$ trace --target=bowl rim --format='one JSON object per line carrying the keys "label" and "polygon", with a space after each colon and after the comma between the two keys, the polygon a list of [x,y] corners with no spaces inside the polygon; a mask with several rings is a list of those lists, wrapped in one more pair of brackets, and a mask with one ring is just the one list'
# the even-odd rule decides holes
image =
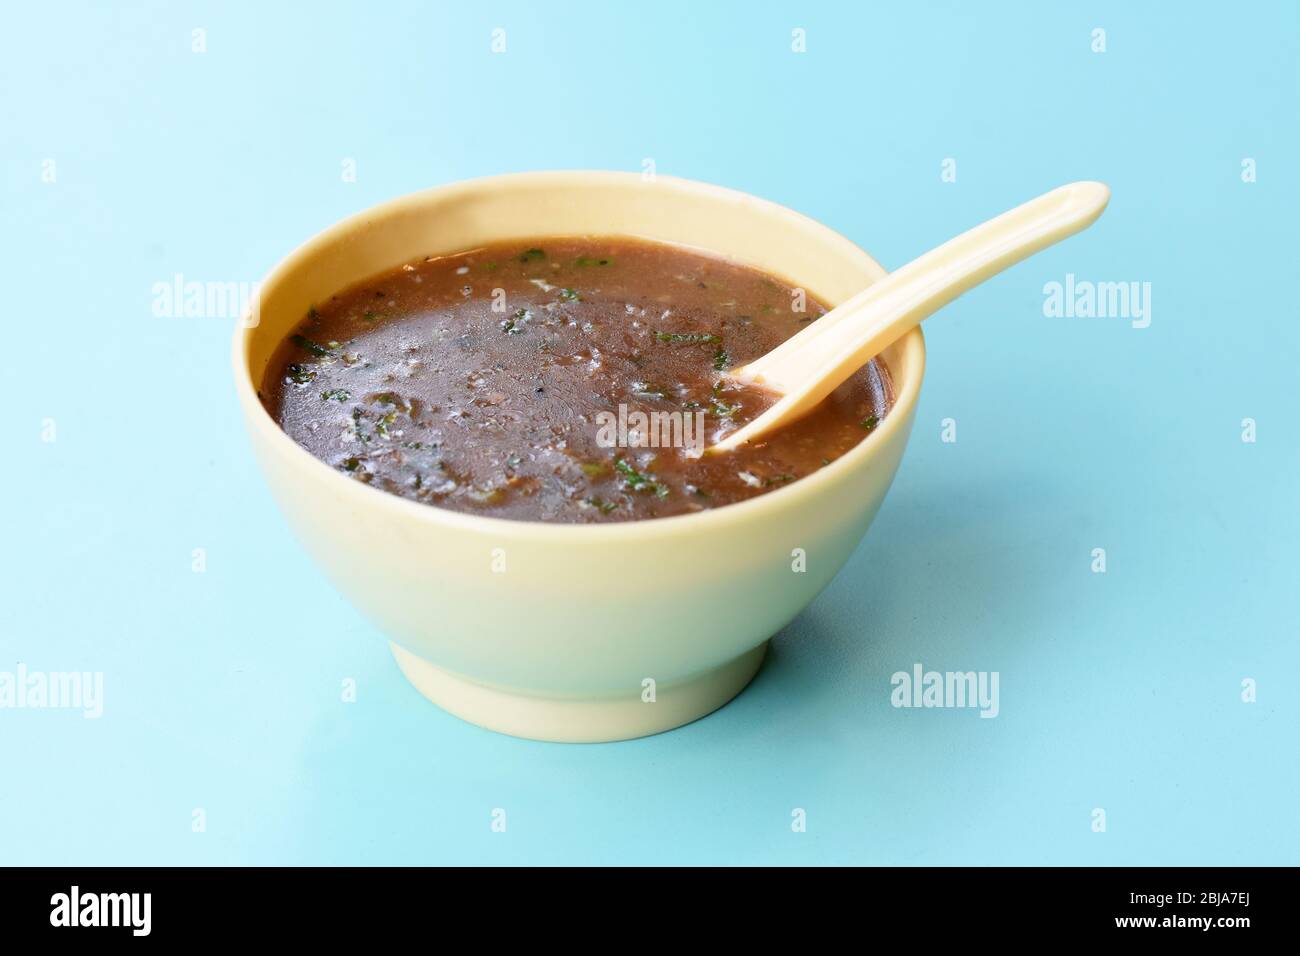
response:
{"label": "bowl rim", "polygon": [[[391,509],[406,520],[454,530],[536,540],[612,539],[714,532],[741,522],[762,522],[766,513],[795,505],[797,496],[814,497],[842,472],[861,466],[900,429],[908,428],[917,403],[926,365],[924,338],[919,325],[894,344],[904,352],[909,373],[905,378],[890,368],[895,390],[895,403],[879,426],[849,451],[821,469],[791,483],[740,502],[675,516],[612,522],[580,523],[514,519],[462,512],[414,501],[355,480],[333,469],[295,442],[261,403],[248,358],[258,325],[246,322],[247,312],[237,324],[232,344],[232,359],[237,397],[248,428],[255,431],[277,451],[336,485],[339,494],[353,498],[359,508]],[[540,183],[562,188],[581,188],[599,184],[626,186],[647,185],[755,207],[772,216],[784,218],[859,261],[877,282],[887,272],[870,254],[830,227],[778,203],[711,183],[658,174],[649,183],[637,172],[593,170],[553,170],[493,175],[456,181],[412,192],[375,204],[340,220],[313,235],[277,262],[258,284],[259,291],[277,283],[311,255],[365,223],[380,220],[411,205],[486,188]],[[609,235],[635,235],[625,230],[611,230]]]}

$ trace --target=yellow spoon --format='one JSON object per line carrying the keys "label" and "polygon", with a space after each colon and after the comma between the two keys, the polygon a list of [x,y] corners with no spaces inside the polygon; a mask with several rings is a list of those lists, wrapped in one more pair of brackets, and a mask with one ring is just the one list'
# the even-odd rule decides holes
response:
{"label": "yellow spoon", "polygon": [[779,400],[757,418],[712,446],[709,453],[727,451],[754,440],[808,412],[861,367],[937,310],[971,288],[1038,251],[1088,227],[1101,215],[1111,195],[1105,184],[1084,181],[1060,187],[973,228],[894,271],[816,320],[777,348],[750,363],[729,372],[731,378],[781,394]]}

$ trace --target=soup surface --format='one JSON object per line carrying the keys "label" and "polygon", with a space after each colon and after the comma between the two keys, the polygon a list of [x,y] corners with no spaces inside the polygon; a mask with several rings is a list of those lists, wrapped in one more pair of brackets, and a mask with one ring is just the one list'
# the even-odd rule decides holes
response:
{"label": "soup surface", "polygon": [[698,451],[752,419],[774,401],[772,394],[725,379],[723,372],[761,356],[825,312],[826,306],[768,275],[682,247],[625,238],[544,238],[415,261],[319,302],[273,357],[260,395],[285,432],[321,461],[377,488],[435,506],[496,517],[555,522],[604,522],[662,517],[722,506],[771,491],[825,466],[863,440],[886,415],[893,399],[888,371],[879,360],[865,367],[809,415],[763,440],[729,453],[699,457]]}

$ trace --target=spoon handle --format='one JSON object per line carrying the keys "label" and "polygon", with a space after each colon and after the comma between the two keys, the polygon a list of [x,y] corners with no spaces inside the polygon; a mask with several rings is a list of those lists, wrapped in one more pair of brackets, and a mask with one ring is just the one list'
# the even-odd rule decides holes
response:
{"label": "spoon handle", "polygon": [[759,417],[712,447],[718,451],[734,448],[809,411],[862,366],[927,317],[964,292],[1036,252],[1086,228],[1098,218],[1109,200],[1110,189],[1098,182],[1078,182],[1055,189],[967,231],[883,277],[759,359],[731,372],[732,377],[782,393],[782,398]]}

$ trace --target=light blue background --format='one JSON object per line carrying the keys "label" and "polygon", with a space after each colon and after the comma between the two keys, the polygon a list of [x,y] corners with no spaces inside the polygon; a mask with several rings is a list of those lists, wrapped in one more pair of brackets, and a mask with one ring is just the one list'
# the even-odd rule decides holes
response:
{"label": "light blue background", "polygon": [[[1300,862],[1297,753],[1300,605],[1296,246],[1299,15],[1295,4],[850,4],[604,3],[575,4],[134,4],[24,4],[7,11],[0,41],[5,440],[0,670],[103,670],[106,712],[98,722],[67,711],[0,710],[0,863],[62,863],[1293,863]],[[290,536],[255,470],[232,396],[228,320],[154,317],[151,287],[161,280],[254,281],[297,243],[345,215],[412,189],[496,172],[556,168],[638,169],[649,156],[661,171],[753,191],[829,223],[894,268],[950,235],[1053,186],[1082,177],[1108,181],[1115,197],[1098,226],[967,295],[927,325],[930,363],[911,446],[879,518],[844,573],[784,634],[752,688],[718,713],[677,732],[614,746],[556,746],[501,737],[446,716],[404,683],[379,635],[333,592]],[[927,668],[1000,671],[1002,715],[892,709],[888,676],[920,660]],[[1085,280],[1151,282],[1153,324],[1043,316],[1043,285],[1070,272]],[[505,27],[509,52],[491,55],[489,32]],[[507,833],[489,832],[492,807],[508,810]],[[1090,573],[1092,548],[1107,549],[1108,573]],[[808,53],[790,52],[792,28],[807,29]],[[345,677],[359,682],[358,703],[339,702]],[[939,441],[944,417],[958,420],[958,442]],[[207,549],[207,573],[191,573],[191,549]],[[1242,158],[1258,161],[1258,183],[1241,182]],[[793,807],[807,809],[808,832],[791,833]],[[1258,703],[1241,702],[1242,679],[1258,681]],[[207,29],[207,53],[190,52],[194,27]],[[1106,29],[1107,52],[1090,52],[1092,28]],[[1091,832],[1092,808],[1106,809],[1108,832]],[[957,183],[940,182],[944,158],[957,159]],[[1244,417],[1258,420],[1258,442],[1242,443]],[[207,811],[207,832],[190,832],[193,808]],[[342,182],[342,159],[357,160],[357,182]],[[57,421],[57,442],[40,442],[44,419]],[[41,182],[43,160],[56,160],[57,182]]]}

